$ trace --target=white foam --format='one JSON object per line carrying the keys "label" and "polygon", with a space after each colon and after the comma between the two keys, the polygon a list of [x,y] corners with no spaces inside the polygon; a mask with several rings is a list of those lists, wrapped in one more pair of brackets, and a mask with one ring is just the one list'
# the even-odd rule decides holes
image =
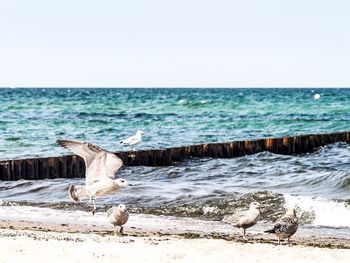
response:
{"label": "white foam", "polygon": [[204,215],[213,213],[214,212],[217,210],[217,207],[206,206],[202,208]]}
{"label": "white foam", "polygon": [[330,200],[323,198],[315,198],[304,196],[293,196],[289,194],[284,195],[286,207],[299,207],[303,211],[312,213],[316,216],[311,225],[317,226],[338,227],[350,227],[350,206],[343,202],[339,202]]}

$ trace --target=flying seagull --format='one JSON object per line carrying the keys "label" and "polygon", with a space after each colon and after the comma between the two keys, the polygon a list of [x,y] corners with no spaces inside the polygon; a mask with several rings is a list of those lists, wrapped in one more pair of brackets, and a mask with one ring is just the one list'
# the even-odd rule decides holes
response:
{"label": "flying seagull", "polygon": [[288,245],[290,245],[290,237],[295,234],[298,228],[300,218],[302,214],[298,217],[296,216],[296,212],[294,208],[291,208],[286,211],[285,215],[284,215],[275,222],[273,228],[269,230],[263,231],[267,233],[272,233],[276,235],[278,239],[278,245],[280,245],[280,240],[286,238],[288,238]]}
{"label": "flying seagull", "polygon": [[246,239],[247,241],[246,234],[246,229],[255,225],[259,219],[260,217],[260,213],[259,208],[261,208],[261,205],[257,202],[251,202],[249,210],[242,211],[236,214],[225,216],[222,221],[229,224],[233,226],[241,229],[241,233],[245,241]]}
{"label": "flying seagull", "polygon": [[126,210],[126,206],[123,204],[119,204],[119,205],[115,207],[111,207],[111,208],[107,210],[107,216],[109,221],[113,226],[114,231],[114,235],[117,236],[116,226],[119,226],[120,228],[119,232],[122,236],[123,234],[123,225],[128,221],[129,215],[128,211]]}
{"label": "flying seagull", "polygon": [[121,178],[114,179],[116,173],[123,165],[122,160],[113,153],[105,150],[95,145],[89,143],[83,142],[64,140],[57,140],[57,144],[70,150],[75,154],[81,156],[84,160],[86,167],[85,182],[85,186],[79,185],[70,185],[69,190],[69,194],[72,200],[79,202],[82,197],[89,197],[89,202],[92,200],[94,207],[92,211],[93,216],[96,210],[95,198],[109,195],[119,190],[124,187],[130,186],[126,180]]}

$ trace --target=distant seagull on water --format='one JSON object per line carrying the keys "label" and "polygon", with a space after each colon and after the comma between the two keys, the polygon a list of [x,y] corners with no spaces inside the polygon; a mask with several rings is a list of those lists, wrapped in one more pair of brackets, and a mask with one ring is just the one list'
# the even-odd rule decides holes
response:
{"label": "distant seagull on water", "polygon": [[291,208],[286,211],[285,215],[284,215],[275,222],[273,228],[263,232],[275,234],[277,236],[278,240],[278,245],[280,245],[280,240],[286,238],[288,238],[288,245],[290,245],[290,237],[295,234],[298,228],[300,218],[302,215],[301,213],[299,217],[296,216],[296,212],[294,208]]}
{"label": "distant seagull on water", "polygon": [[[125,139],[119,142],[121,143],[121,144],[133,146],[141,142],[142,138],[142,135],[145,133],[141,130],[137,130],[136,135],[134,135]],[[135,150],[133,147],[133,151]]]}
{"label": "distant seagull on water", "polygon": [[93,216],[96,210],[95,198],[109,195],[123,188],[131,185],[123,178],[114,179],[117,172],[123,165],[122,160],[113,153],[105,150],[95,145],[89,143],[83,142],[64,140],[57,140],[58,144],[70,150],[75,154],[81,156],[84,160],[86,167],[85,182],[85,186],[77,185],[70,185],[69,190],[69,194],[72,200],[79,202],[82,197],[90,197],[89,202],[92,200],[94,207],[92,211]]}
{"label": "distant seagull on water", "polygon": [[260,213],[259,208],[262,208],[261,207],[260,203],[256,202],[251,202],[249,210],[242,211],[236,214],[225,216],[222,221],[229,224],[233,226],[241,229],[242,237],[243,235],[244,240],[247,240],[246,235],[246,229],[255,225],[259,219],[260,217]]}
{"label": "distant seagull on water", "polygon": [[119,226],[120,228],[119,232],[122,236],[123,234],[123,225],[128,221],[129,215],[128,211],[126,210],[126,206],[123,204],[119,204],[119,205],[115,207],[111,207],[111,208],[107,210],[107,216],[109,221],[113,226],[114,231],[114,235],[117,236],[116,226]]}

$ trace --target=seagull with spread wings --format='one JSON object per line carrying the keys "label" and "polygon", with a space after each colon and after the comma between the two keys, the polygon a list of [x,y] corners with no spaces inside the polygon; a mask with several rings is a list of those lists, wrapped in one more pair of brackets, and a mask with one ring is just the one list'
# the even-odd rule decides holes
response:
{"label": "seagull with spread wings", "polygon": [[95,145],[89,143],[83,142],[64,140],[57,140],[57,143],[61,146],[70,150],[75,154],[81,156],[84,160],[86,167],[85,182],[85,186],[79,185],[70,185],[69,190],[69,194],[72,200],[79,202],[81,198],[88,197],[90,202],[92,200],[94,207],[92,211],[93,216],[96,210],[95,198],[109,195],[123,188],[131,185],[125,179],[119,178],[115,179],[115,174],[123,165],[122,160],[113,153],[105,150]]}

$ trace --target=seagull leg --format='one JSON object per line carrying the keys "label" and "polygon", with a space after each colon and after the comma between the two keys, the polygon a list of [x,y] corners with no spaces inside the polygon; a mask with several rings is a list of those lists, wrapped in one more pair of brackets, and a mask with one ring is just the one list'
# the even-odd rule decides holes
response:
{"label": "seagull leg", "polygon": [[290,246],[290,237],[288,237],[288,246]]}
{"label": "seagull leg", "polygon": [[89,199],[86,203],[87,205],[91,203],[92,199],[92,196],[90,194]]}
{"label": "seagull leg", "polygon": [[246,229],[243,229],[243,236],[244,240],[247,240],[246,233]]}
{"label": "seagull leg", "polygon": [[244,238],[244,229],[242,228],[240,228],[240,232],[242,237]]}
{"label": "seagull leg", "polygon": [[93,215],[94,215],[96,211],[96,208],[95,199],[92,199],[93,205],[94,207],[92,211],[91,210],[92,214]]}
{"label": "seagull leg", "polygon": [[114,232],[114,236],[117,237],[117,235],[116,226],[114,224],[113,228]]}
{"label": "seagull leg", "polygon": [[280,238],[278,236],[278,245],[280,245]]}
{"label": "seagull leg", "polygon": [[120,226],[120,231],[119,232],[121,235],[125,234],[123,232],[123,226]]}

